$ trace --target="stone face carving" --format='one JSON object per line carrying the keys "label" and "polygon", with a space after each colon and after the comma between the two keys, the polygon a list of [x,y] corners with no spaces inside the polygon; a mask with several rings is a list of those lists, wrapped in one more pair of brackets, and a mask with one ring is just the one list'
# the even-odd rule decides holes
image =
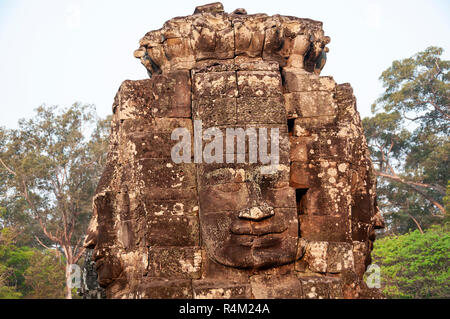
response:
{"label": "stone face carving", "polygon": [[[197,8],[192,16],[175,18],[165,23],[162,29],[146,33],[135,53],[151,75],[151,79],[123,82],[115,98],[108,160],[94,199],[94,210],[85,246],[92,249],[99,283],[106,291],[107,298],[345,298],[380,297],[376,289],[368,289],[362,278],[368,264],[376,229],[384,226],[376,205],[375,178],[354,97],[349,84],[336,84],[332,78],[319,76],[329,38],[324,35],[321,22],[284,16],[249,15],[241,8],[228,15],[219,2]],[[204,131],[221,135],[223,141],[235,141],[233,133],[243,130],[246,142],[229,147],[224,142],[212,152],[215,159],[224,158],[222,162],[199,161],[197,155],[208,151],[208,143],[192,144],[182,152],[188,160],[173,162],[173,149],[180,141],[172,138],[174,130],[183,127],[190,141],[197,141],[198,122]],[[271,141],[278,141],[279,156],[276,164],[263,162],[261,152],[254,161],[250,140],[260,140],[264,129],[271,133],[267,135],[268,149],[275,151]]]}

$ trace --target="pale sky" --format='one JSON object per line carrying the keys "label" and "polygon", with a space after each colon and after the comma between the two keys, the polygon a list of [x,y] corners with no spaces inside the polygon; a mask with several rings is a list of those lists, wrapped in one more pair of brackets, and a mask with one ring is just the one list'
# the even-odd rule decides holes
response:
{"label": "pale sky", "polygon": [[[190,15],[196,6],[215,1],[159,0],[0,0],[0,126],[11,128],[16,127],[18,118],[30,117],[34,109],[44,103],[48,105],[70,105],[76,101],[95,105],[100,116],[110,115],[114,96],[122,81],[148,78],[145,69],[133,55],[133,51],[138,48],[139,39],[148,31],[158,29],[172,17]],[[343,0],[339,1],[235,0],[222,0],[227,13],[242,6],[250,13],[282,14],[323,21],[325,34],[331,37],[330,50],[322,75],[332,75],[338,83],[351,82],[358,101],[358,108],[362,116],[370,115],[370,105],[383,92],[378,77],[396,59],[403,59],[432,45],[443,47],[446,51],[443,56],[449,60],[450,40],[450,1],[444,0],[427,1],[409,0],[369,1]]]}

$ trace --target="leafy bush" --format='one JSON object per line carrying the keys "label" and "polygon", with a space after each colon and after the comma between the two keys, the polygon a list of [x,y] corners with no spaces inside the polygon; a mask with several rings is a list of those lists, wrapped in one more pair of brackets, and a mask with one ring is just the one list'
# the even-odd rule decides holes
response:
{"label": "leafy bush", "polygon": [[386,237],[376,241],[372,255],[373,257],[373,262],[381,267],[382,285],[384,294],[389,298],[450,298],[450,223],[442,225],[432,226],[422,234],[417,230],[403,235]]}

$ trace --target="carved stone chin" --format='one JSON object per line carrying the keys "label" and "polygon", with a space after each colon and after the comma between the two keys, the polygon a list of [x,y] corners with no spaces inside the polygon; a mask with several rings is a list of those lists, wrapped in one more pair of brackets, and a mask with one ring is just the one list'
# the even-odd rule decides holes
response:
{"label": "carved stone chin", "polygon": [[366,287],[362,277],[369,263],[375,229],[385,226],[376,203],[376,181],[351,86],[347,84],[336,84],[331,76],[318,76],[325,63],[329,37],[324,36],[321,22],[279,15],[249,14],[241,8],[228,15],[219,2],[195,8],[194,15],[168,20],[161,29],[149,32],[143,37],[135,54],[151,75],[151,79],[123,82],[114,100],[110,145],[106,167],[96,192],[93,214],[85,246],[93,249],[91,267],[96,269],[99,283],[109,298],[357,298],[379,296],[377,291]]}

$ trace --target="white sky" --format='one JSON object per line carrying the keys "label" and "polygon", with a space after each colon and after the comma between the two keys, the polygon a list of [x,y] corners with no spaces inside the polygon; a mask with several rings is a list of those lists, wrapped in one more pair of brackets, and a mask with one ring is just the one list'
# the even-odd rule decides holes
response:
{"label": "white sky", "polygon": [[[104,116],[111,113],[111,107],[115,93],[123,80],[148,78],[145,69],[133,55],[133,51],[138,48],[138,40],[148,31],[160,28],[164,22],[173,17],[193,14],[195,6],[213,2],[213,0],[194,1],[172,0],[154,1],[146,0],[0,0],[0,126],[15,127],[19,118],[32,116],[33,109],[44,103],[48,105],[69,105],[76,101],[96,105],[98,114]],[[377,78],[394,60],[405,58],[432,45],[441,46],[446,50],[444,57],[449,59],[450,39],[450,1],[387,0],[377,1],[326,0],[316,1],[259,0],[255,1],[235,0],[223,0],[225,11],[230,12],[239,7],[243,7],[250,13],[282,14],[323,21],[325,34],[331,37],[330,50],[322,75],[332,75],[338,83],[351,82],[358,101],[358,108],[362,116],[370,116],[370,106],[383,90]]]}

